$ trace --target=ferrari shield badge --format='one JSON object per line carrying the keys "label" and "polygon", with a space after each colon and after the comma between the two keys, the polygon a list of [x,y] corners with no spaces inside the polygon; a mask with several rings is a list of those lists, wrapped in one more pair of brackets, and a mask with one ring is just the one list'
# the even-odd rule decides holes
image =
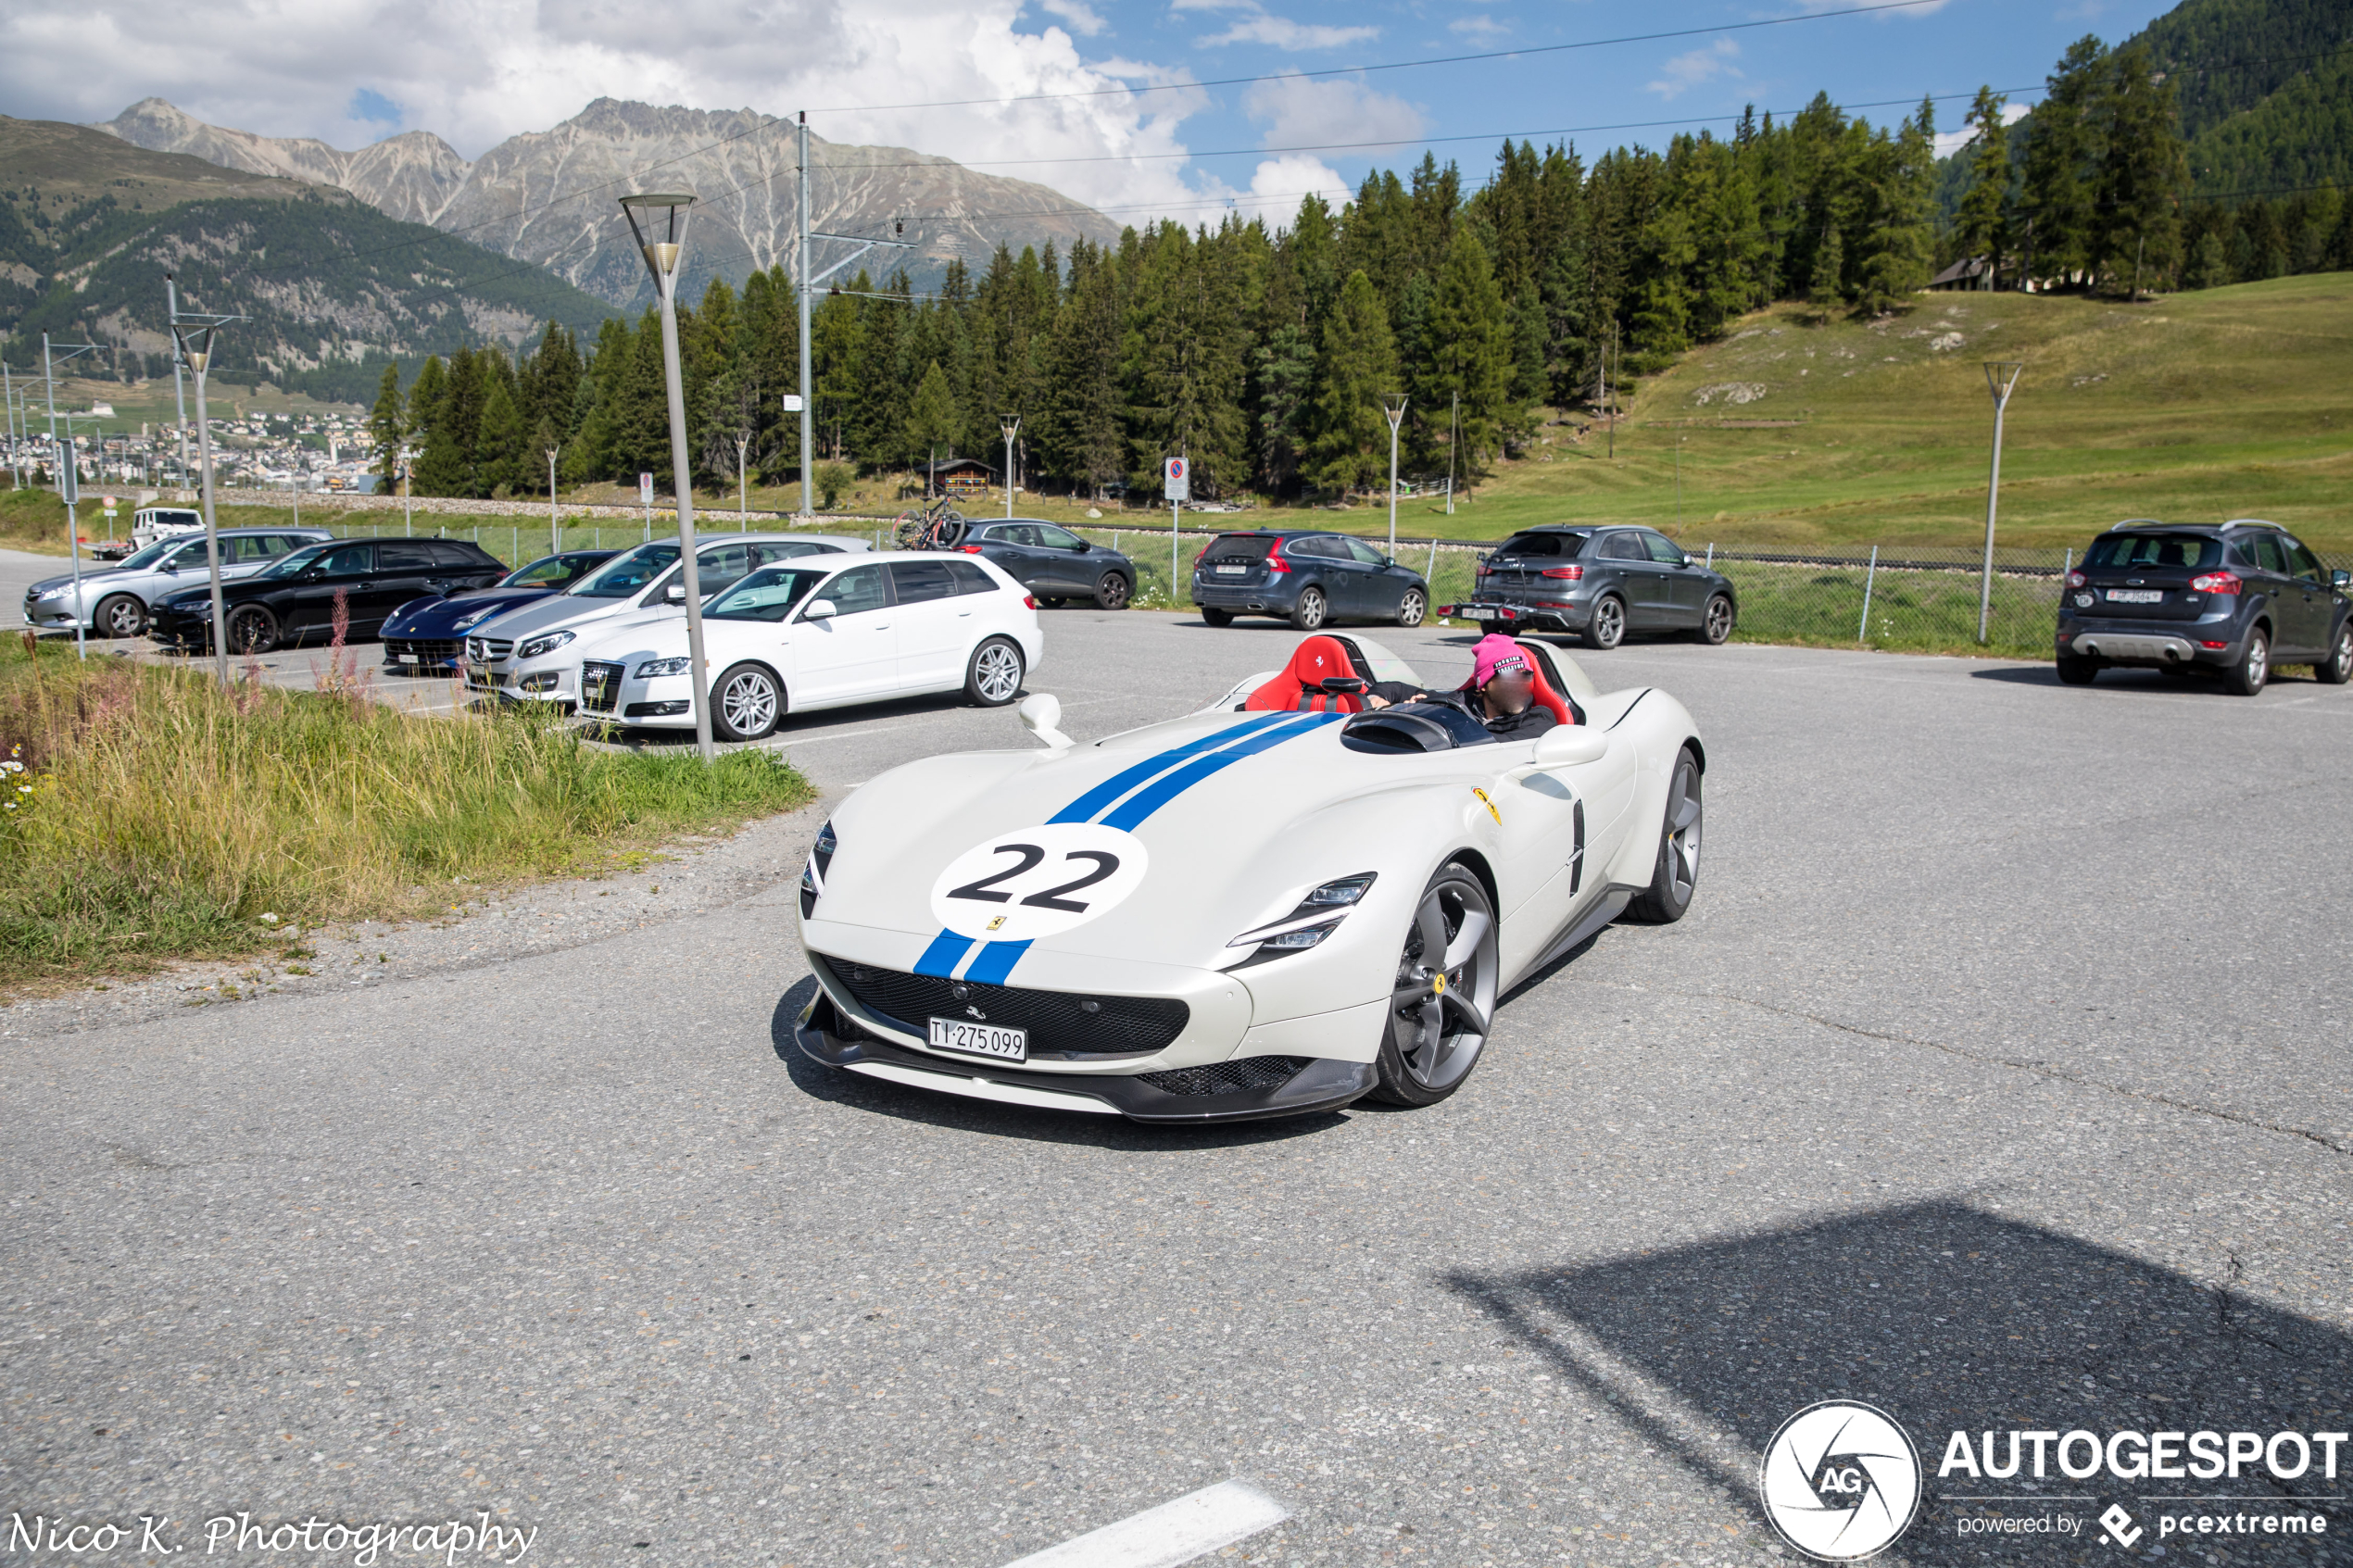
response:
{"label": "ferrari shield badge", "polygon": [[1097,823],[1069,822],[1011,830],[989,837],[955,859],[939,875],[930,894],[933,913],[942,926],[963,936],[996,942],[1022,942],[1058,935],[1101,917],[1133,894],[1144,877],[1150,860],[1143,843],[1131,834]]}

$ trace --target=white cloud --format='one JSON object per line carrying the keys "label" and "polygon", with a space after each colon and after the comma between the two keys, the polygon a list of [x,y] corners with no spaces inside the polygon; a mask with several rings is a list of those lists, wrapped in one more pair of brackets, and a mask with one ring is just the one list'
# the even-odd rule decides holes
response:
{"label": "white cloud", "polygon": [[1407,141],[1419,137],[1427,128],[1427,119],[1418,107],[1345,78],[1311,78],[1288,74],[1273,81],[1253,83],[1245,94],[1241,104],[1249,118],[1265,126],[1265,144],[1277,147],[1378,141]]}
{"label": "white cloud", "polygon": [[1737,42],[1720,38],[1714,43],[1669,59],[1661,69],[1661,77],[1646,84],[1647,89],[1671,100],[1687,90],[1720,77],[1740,78],[1742,73],[1731,63],[1741,53]]}
{"label": "white cloud", "polygon": [[1080,36],[1092,38],[1105,31],[1109,25],[1105,19],[1081,0],[1040,0],[1041,8],[1060,19]]}
{"label": "white cloud", "polygon": [[1234,206],[1247,216],[1262,217],[1271,225],[1288,225],[1295,216],[1305,194],[1321,192],[1334,205],[1347,198],[1350,189],[1345,181],[1323,160],[1308,154],[1288,154],[1260,161],[1253,172],[1248,195],[1237,195]]}
{"label": "white cloud", "polygon": [[[911,146],[969,160],[1183,154],[1182,122],[1206,101],[1199,93],[1113,94],[1038,103],[990,102],[948,108],[889,107],[935,100],[1083,92],[1178,80],[1164,69],[1088,62],[1063,27],[1020,31],[1021,0],[895,0],[886,14],[852,0],[681,0],[655,14],[623,0],[218,0],[192,32],[184,7],[159,0],[17,0],[0,12],[0,56],[11,60],[12,115],[86,122],[109,119],[136,99],[158,94],[208,122],[278,136],[313,135],[347,148],[382,137],[385,125],[354,117],[358,87],[401,107],[404,126],[435,132],[470,157],[519,132],[548,130],[599,96],[719,110],[748,107],[783,117],[806,105],[814,130],[830,140]],[[1001,169],[1095,205],[1117,205],[1143,220],[1142,203],[1189,212],[1200,196],[1180,157],[1152,162],[1047,163]],[[1054,0],[1093,15],[1087,0]]]}
{"label": "white cloud", "polygon": [[1448,23],[1448,30],[1459,35],[1483,42],[1499,38],[1510,32],[1509,27],[1486,15],[1476,15],[1458,19]]}
{"label": "white cloud", "polygon": [[1230,11],[1241,14],[1224,32],[1196,40],[1202,47],[1244,43],[1261,44],[1286,50],[1322,49],[1337,47],[1379,36],[1379,28],[1369,26],[1335,26],[1303,23],[1270,13],[1255,0],[1173,0],[1172,9],[1180,12],[1196,10]]}
{"label": "white cloud", "polygon": [[[1934,138],[1934,156],[1939,158],[1949,157],[1974,138],[1975,131],[1965,125],[1957,131],[1938,133]],[[2028,113],[2029,106],[2013,103],[2005,106],[2001,115],[2004,125],[2014,124]]]}

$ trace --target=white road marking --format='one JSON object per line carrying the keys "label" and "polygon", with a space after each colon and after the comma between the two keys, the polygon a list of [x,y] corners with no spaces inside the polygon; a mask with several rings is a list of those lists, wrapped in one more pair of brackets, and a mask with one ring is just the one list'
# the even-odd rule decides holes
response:
{"label": "white road marking", "polygon": [[1175,1568],[1276,1525],[1290,1516],[1288,1509],[1261,1490],[1240,1480],[1227,1480],[1008,1564],[1006,1568]]}

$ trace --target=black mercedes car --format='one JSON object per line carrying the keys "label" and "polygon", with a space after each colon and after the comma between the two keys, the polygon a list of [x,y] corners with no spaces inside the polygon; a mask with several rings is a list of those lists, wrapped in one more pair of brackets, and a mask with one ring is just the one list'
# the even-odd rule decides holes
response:
{"label": "black mercedes car", "polygon": [[1439,615],[1473,621],[1486,633],[1558,632],[1578,634],[1588,648],[1613,649],[1630,633],[1673,633],[1718,646],[1729,638],[1737,619],[1737,596],[1732,583],[1654,530],[1639,527],[1545,525],[1517,532],[1479,563],[1472,598],[1439,607]]}
{"label": "black mercedes car", "polygon": [[2344,684],[2353,674],[2353,602],[2347,598],[2348,572],[2326,569],[2313,552],[2278,525],[2257,520],[2237,520],[2216,525],[2170,525],[2145,520],[2120,523],[2096,538],[2066,580],[2058,612],[2056,643],[2057,674],[2068,684],[2087,684],[2106,667],[2155,668],[2175,675],[2219,674],[2229,691],[2248,696],[2260,692],[2275,664],[2311,664],[2321,682]]}
{"label": "black mercedes car", "polygon": [[1239,614],[1271,614],[1305,632],[1344,620],[1382,621],[1410,628],[1422,623],[1428,607],[1428,585],[1424,577],[1358,537],[1327,531],[1263,530],[1228,533],[1214,538],[1195,558],[1191,580],[1192,597],[1208,625],[1226,626]]}
{"label": "black mercedes car", "polygon": [[1125,609],[1135,595],[1136,570],[1131,560],[1122,553],[1090,542],[1072,532],[1044,520],[1017,518],[973,521],[955,548],[983,557],[1024,584],[1043,605],[1053,608],[1071,599],[1089,599],[1102,609]]}
{"label": "black mercedes car", "polygon": [[[242,656],[329,639],[339,596],[348,608],[348,638],[369,638],[399,607],[420,597],[490,586],[506,575],[504,565],[479,546],[460,540],[404,538],[379,541],[337,540],[298,550],[252,576],[222,586],[228,647]],[[211,608],[208,584],[170,594],[154,605],[150,633],[161,645],[208,647]]]}

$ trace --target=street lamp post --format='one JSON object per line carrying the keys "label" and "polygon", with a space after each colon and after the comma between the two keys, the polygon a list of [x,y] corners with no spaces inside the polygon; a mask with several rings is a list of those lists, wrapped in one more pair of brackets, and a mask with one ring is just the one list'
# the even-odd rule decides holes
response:
{"label": "street lamp post", "polygon": [[175,320],[172,326],[177,352],[186,362],[195,381],[202,505],[208,549],[212,635],[217,678],[225,688],[229,684],[224,600],[222,595],[215,500],[215,474],[209,433],[207,389],[208,366],[218,328],[226,320],[243,318],[192,318],[185,321]]}
{"label": "street lamp post", "polygon": [[1014,441],[1021,428],[1021,418],[1017,415],[1000,416],[1000,421],[1005,446],[1005,515],[1009,520],[1013,514],[1014,470],[1013,466]]}
{"label": "street lamp post", "polygon": [[638,194],[619,198],[656,286],[660,303],[671,443],[689,647],[690,687],[698,747],[706,763],[714,759],[693,510],[675,304],[677,276],[684,251],[684,234],[690,208],[697,199],[692,194]]}
{"label": "street lamp post", "polygon": [[545,449],[549,472],[551,546],[551,555],[560,552],[560,529],[558,513],[557,492],[557,463],[560,447],[551,445]]}
{"label": "street lamp post", "polygon": [[[57,414],[55,405],[55,366],[96,349],[96,345],[53,345],[45,332],[43,335],[43,364],[53,452],[60,452],[57,467],[59,495],[66,507],[75,607],[77,652],[86,659],[86,617],[83,613],[77,515],[79,483],[78,457],[71,436],[71,414],[67,417],[68,436],[62,450],[57,445],[56,435]],[[53,357],[57,348],[65,350],[62,358]]]}
{"label": "street lamp post", "polygon": [[1400,393],[1384,396],[1381,402],[1390,433],[1390,442],[1388,504],[1389,509],[1389,539],[1388,553],[1393,557],[1396,551],[1398,455],[1399,431],[1408,400],[1407,395]]}
{"label": "street lamp post", "polygon": [[[180,475],[180,489],[186,490],[188,478],[187,418],[182,352],[176,334],[173,345],[173,361],[177,421],[175,426]],[[179,319],[176,301],[176,285],[172,274],[166,272],[168,322],[176,324]]]}
{"label": "street lamp post", "polygon": [[5,359],[0,359],[0,407],[5,408],[12,484],[12,489],[23,489],[16,395]]}
{"label": "street lamp post", "polygon": [[748,448],[751,438],[749,432],[739,432],[735,438],[738,450],[739,533],[748,531]]}
{"label": "street lamp post", "polygon": [[404,537],[413,536],[411,469],[417,453],[405,441],[396,450],[396,462],[404,508]]}
{"label": "street lamp post", "polygon": [[1988,641],[1992,568],[1994,545],[2004,413],[2023,364],[2016,362],[1985,362],[1984,370],[1995,408],[1982,578],[1978,641],[1982,646]]}

